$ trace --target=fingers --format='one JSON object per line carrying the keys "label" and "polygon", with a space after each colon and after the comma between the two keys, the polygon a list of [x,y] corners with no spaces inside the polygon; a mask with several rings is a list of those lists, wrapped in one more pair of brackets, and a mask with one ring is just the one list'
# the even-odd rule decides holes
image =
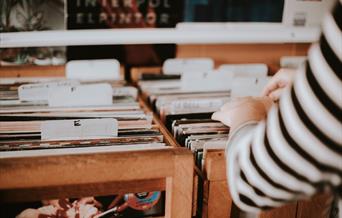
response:
{"label": "fingers", "polygon": [[[262,92],[262,96],[270,96],[271,94],[272,93],[289,85],[293,79],[296,71],[288,69],[280,69],[272,78],[266,86]],[[274,95],[279,95],[278,93]]]}
{"label": "fingers", "polygon": [[285,88],[282,88],[278,89],[274,91],[272,93],[271,92],[269,96],[273,101],[277,101],[279,100],[282,93],[284,89]]}
{"label": "fingers", "polygon": [[277,89],[278,87],[278,85],[277,81],[272,78],[269,82],[264,88],[262,92],[262,96],[268,96],[272,91]]}
{"label": "fingers", "polygon": [[229,111],[218,111],[212,114],[212,119],[218,121],[222,122],[223,124],[227,126],[231,126],[231,122],[230,115]]}

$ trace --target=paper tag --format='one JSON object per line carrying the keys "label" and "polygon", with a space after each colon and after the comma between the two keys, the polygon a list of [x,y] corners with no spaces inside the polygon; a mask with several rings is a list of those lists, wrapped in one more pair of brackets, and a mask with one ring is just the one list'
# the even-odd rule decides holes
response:
{"label": "paper tag", "polygon": [[266,64],[224,64],[219,67],[218,70],[226,73],[230,73],[234,74],[235,77],[266,77],[268,72],[268,68]]}
{"label": "paper tag", "polygon": [[173,59],[168,59],[164,62],[163,67],[163,73],[167,75],[181,75],[183,72],[188,71],[197,71],[202,72],[209,71],[214,69],[214,63],[212,59],[208,58],[194,58],[184,59],[177,58]]}
{"label": "paper tag", "polygon": [[48,100],[48,96],[49,88],[58,87],[67,87],[79,85],[79,82],[74,80],[66,80],[64,81],[60,81],[43,83],[27,84],[19,86],[18,91],[19,100],[22,101],[41,101]]}
{"label": "paper tag", "polygon": [[197,72],[190,72],[190,71],[184,73],[181,78],[181,86],[182,90],[187,91],[229,91],[231,88],[231,84],[233,79],[233,75],[231,74],[221,72],[217,71]]}
{"label": "paper tag", "polygon": [[41,140],[53,140],[86,139],[101,138],[118,137],[118,120],[110,118],[105,119],[92,119],[70,120],[63,120],[43,121],[41,125]]}
{"label": "paper tag", "polygon": [[136,99],[138,95],[138,91],[137,88],[133,87],[129,87],[130,86],[126,87],[113,87],[113,96],[131,96]]}
{"label": "paper tag", "polygon": [[115,80],[120,80],[120,64],[117,60],[113,59],[102,59],[98,60],[79,60],[71,61],[66,64],[66,77],[69,79],[75,79],[83,81],[92,81]]}
{"label": "paper tag", "polygon": [[91,84],[89,85],[83,85],[67,87],[54,87],[49,89],[48,98],[48,105],[51,107],[62,107],[83,106],[100,106],[111,105],[113,101],[112,96],[113,91],[111,85],[107,84]]}
{"label": "paper tag", "polygon": [[263,89],[266,85],[270,77],[253,78],[251,77],[238,77],[234,79],[232,86],[232,89],[231,96],[234,97],[256,96],[254,97],[260,96]]}

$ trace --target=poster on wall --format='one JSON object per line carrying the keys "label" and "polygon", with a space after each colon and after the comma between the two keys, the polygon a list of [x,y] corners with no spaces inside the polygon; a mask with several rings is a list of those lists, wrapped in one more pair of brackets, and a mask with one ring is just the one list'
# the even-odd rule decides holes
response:
{"label": "poster on wall", "polygon": [[[56,30],[65,30],[64,14],[65,16],[64,0],[45,1],[41,0],[20,0],[15,1],[9,0],[0,0],[0,33],[7,32],[20,32],[33,31]],[[38,48],[0,48],[0,66],[25,65],[60,65],[65,64],[65,47],[59,47],[49,48],[47,47],[42,47]]]}
{"label": "poster on wall", "polygon": [[[92,29],[115,28],[156,28],[173,27],[182,20],[182,9],[183,1],[179,0],[89,0],[67,1],[67,29]],[[149,65],[160,65],[166,59],[174,56],[175,50],[175,45],[128,45],[120,46],[74,46],[68,47],[68,60],[77,59],[115,58],[122,62],[130,66]]]}
{"label": "poster on wall", "polygon": [[282,22],[282,17],[284,4],[284,0],[260,0],[256,1],[244,0],[185,0],[184,13],[184,22]]}

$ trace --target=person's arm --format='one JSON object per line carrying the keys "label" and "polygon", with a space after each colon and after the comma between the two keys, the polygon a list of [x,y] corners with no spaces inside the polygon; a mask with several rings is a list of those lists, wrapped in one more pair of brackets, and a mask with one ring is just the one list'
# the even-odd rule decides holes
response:
{"label": "person's arm", "polygon": [[[323,33],[319,42],[310,48],[306,68],[299,72],[293,83],[283,92],[278,105],[274,105],[269,111],[265,120],[258,122],[247,123],[234,129],[226,150],[228,183],[232,198],[237,206],[246,211],[256,211],[280,206],[288,202],[311,196],[318,192],[328,188],[337,193],[341,186],[342,164],[342,71],[342,10],[341,1],[339,1],[332,14],[325,17],[323,25]],[[223,120],[224,110],[220,115],[216,119]],[[235,112],[231,116],[238,112],[240,108],[234,108]]]}

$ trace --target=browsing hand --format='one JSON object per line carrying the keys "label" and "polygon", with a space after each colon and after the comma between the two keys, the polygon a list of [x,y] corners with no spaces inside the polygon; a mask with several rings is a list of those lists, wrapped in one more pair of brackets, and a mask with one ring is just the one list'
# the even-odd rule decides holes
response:
{"label": "browsing hand", "polygon": [[221,107],[220,111],[215,112],[212,116],[212,119],[215,120],[220,121],[231,128],[231,132],[238,127],[243,124],[250,121],[259,121],[265,118],[268,110],[273,104],[271,99],[267,97],[245,97],[243,98],[238,98],[227,103]]}
{"label": "browsing hand", "polygon": [[294,77],[296,74],[296,70],[288,69],[280,69],[271,79],[268,83],[264,89],[262,93],[262,96],[266,96],[270,97],[273,101],[278,101],[282,92],[283,92],[284,88],[285,88],[292,82]]}

